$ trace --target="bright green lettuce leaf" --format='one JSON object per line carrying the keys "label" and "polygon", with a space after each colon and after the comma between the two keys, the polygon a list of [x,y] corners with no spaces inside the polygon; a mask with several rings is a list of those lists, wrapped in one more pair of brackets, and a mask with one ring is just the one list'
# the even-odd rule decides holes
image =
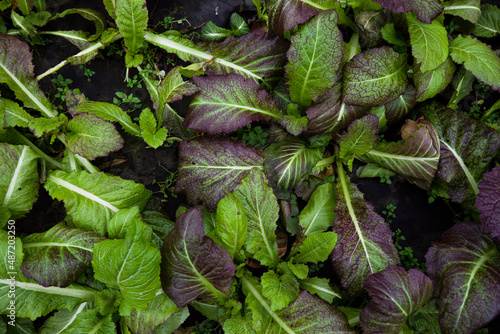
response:
{"label": "bright green lettuce leaf", "polygon": [[481,15],[480,0],[453,0],[451,1],[447,1],[443,3],[444,8],[443,12],[446,14],[450,14],[456,16],[458,16],[473,23],[473,24],[477,24],[478,20]]}
{"label": "bright green lettuce leaf", "polygon": [[394,23],[389,23],[382,27],[381,32],[383,37],[388,43],[392,44],[406,48],[407,45],[405,40],[403,36],[400,31],[397,31],[394,25]]}
{"label": "bright green lettuce leaf", "polygon": [[112,219],[107,224],[108,238],[120,239],[124,239],[128,236],[134,236],[145,241],[150,241],[152,238],[152,228],[143,222],[140,212],[139,206],[134,206],[132,207],[122,209],[115,213]]}
{"label": "bright green lettuce leaf", "polygon": [[408,85],[406,56],[398,54],[388,47],[383,47],[371,49],[355,56],[344,66],[343,72],[342,101],[347,104],[374,106],[380,106],[393,100],[403,93]]}
{"label": "bright green lettuce leaf", "polygon": [[[55,287],[43,287],[32,280],[23,276],[20,265],[23,260],[22,243],[19,238],[15,238],[15,251],[10,247],[8,242],[10,234],[8,235],[7,231],[0,230],[0,259],[2,259],[0,267],[0,309],[1,314],[9,314],[10,310],[6,309],[10,304],[11,299],[8,293],[11,287],[11,283],[15,285],[15,309],[16,317],[23,318],[29,318],[32,320],[45,315],[57,309],[72,309],[77,305],[83,302],[89,302],[94,300],[96,290],[76,284],[73,284],[65,288]],[[15,261],[7,257],[12,255],[13,250],[15,254]]]}
{"label": "bright green lettuce leaf", "polygon": [[306,140],[299,138],[292,138],[270,145],[265,151],[264,168],[269,179],[272,184],[284,189],[289,189],[294,187],[298,184],[300,180],[307,176],[312,170],[318,161],[322,160],[322,148],[309,148]]}
{"label": "bright green lettuce leaf", "polygon": [[98,157],[107,156],[109,153],[120,150],[123,146],[123,139],[117,131],[113,124],[98,117],[91,114],[82,113],[75,116],[66,126],[71,132],[66,133],[66,138],[68,149],[74,154],[78,154],[90,160],[93,160]]}
{"label": "bright green lettuce leaf", "polygon": [[53,316],[49,317],[43,324],[39,331],[40,334],[51,334],[58,333],[56,334],[65,333],[66,329],[77,320],[77,315],[90,309],[91,305],[89,302],[84,302],[79,305],[71,310],[65,309],[60,310],[56,312]]}
{"label": "bright green lettuce leaf", "polygon": [[277,200],[272,190],[268,185],[265,175],[259,171],[253,168],[248,176],[241,181],[241,184],[234,189],[234,194],[240,201],[245,211],[246,217],[248,221],[248,232],[246,244],[246,250],[252,254],[261,264],[271,267],[276,266],[279,261],[278,250],[275,233],[277,226],[277,222],[279,215],[279,208]]}
{"label": "bright green lettuce leaf", "polygon": [[106,239],[98,234],[84,230],[68,227],[64,223],[60,223],[44,233],[35,233],[30,235],[23,239],[24,260],[21,266],[24,276],[33,279],[39,284],[46,287],[51,286],[65,287],[73,283],[84,270],[89,266],[92,259],[92,252],[95,244]]}
{"label": "bright green lettuce leaf", "polygon": [[296,263],[317,263],[322,262],[327,260],[333,249],[337,241],[337,237],[336,233],[332,232],[322,232],[307,237],[301,245],[297,249],[298,254],[294,256],[292,261]]}
{"label": "bright green lettuce leaf", "polygon": [[309,271],[309,267],[307,265],[299,263],[286,262],[286,264],[291,272],[299,279],[305,279],[308,275]]}
{"label": "bright green lettuce leaf", "polygon": [[12,219],[24,217],[30,210],[37,197],[39,185],[37,162],[38,156],[32,149],[27,146],[16,146],[4,143],[0,143],[0,206],[9,210]]}
{"label": "bright green lettuce leaf", "polygon": [[142,45],[144,40],[144,35],[147,27],[148,19],[148,12],[145,0],[121,0],[116,2],[116,6],[115,10],[117,27],[124,38],[125,45],[127,49],[127,54],[125,58],[127,67],[139,66],[141,64],[143,57],[137,53],[139,49]]}
{"label": "bright green lettuce leaf", "polygon": [[240,37],[250,32],[250,31],[249,27],[244,18],[243,18],[239,15],[237,13],[233,13],[230,18],[230,24],[232,29],[235,36]]}
{"label": "bright green lettuce leaf", "polygon": [[304,229],[304,235],[309,236],[318,233],[326,231],[329,227],[333,225],[333,220],[336,215],[334,211],[336,203],[336,193],[332,183],[326,183],[316,188],[316,189],[311,196],[305,208],[300,212],[299,219],[300,224]]}
{"label": "bright green lettuce leaf", "polygon": [[307,129],[308,122],[308,118],[305,116],[299,117],[292,115],[286,115],[277,122],[281,125],[287,130],[287,132],[295,136],[297,136]]}
{"label": "bright green lettuce leaf", "polygon": [[342,61],[341,66],[342,67],[353,58],[353,57],[361,52],[361,46],[359,40],[359,35],[356,33],[354,33],[349,41],[350,42],[343,42],[343,57]]}
{"label": "bright green lettuce leaf", "polygon": [[196,204],[202,201],[213,211],[215,211],[219,200],[225,196],[226,192],[225,187],[231,192],[249,172],[254,168],[263,169],[262,162],[262,157],[255,151],[241,142],[235,141],[225,137],[216,137],[212,138],[204,136],[192,140],[188,142],[183,141],[179,145],[179,162],[177,183],[175,189],[176,193],[185,193],[189,203]]}
{"label": "bright green lettuce leaf", "polygon": [[122,301],[119,308],[120,315],[125,316],[130,315],[133,310],[140,310],[145,309],[150,301],[154,298],[156,293],[161,288],[160,277],[159,279],[161,256],[159,250],[151,244],[150,240],[144,239],[141,233],[137,233],[142,229],[140,221],[135,224],[130,224],[126,233],[125,239],[106,240],[98,243],[94,246],[94,253],[92,261],[92,266],[94,270],[96,279],[104,283],[110,288],[119,289],[123,297]]}
{"label": "bright green lettuce leaf", "polygon": [[[120,303],[122,302],[123,298],[119,290],[115,289],[105,289],[105,284],[99,281],[92,277],[91,284],[94,286],[99,287],[104,290],[98,292],[95,297],[95,306],[98,310],[101,315],[105,315],[112,314],[118,311]],[[86,281],[89,282],[89,280]]]}
{"label": "bright green lettuce leaf", "polygon": [[202,29],[200,33],[200,39],[204,41],[213,41],[220,42],[222,41],[233,34],[234,33],[230,30],[219,27],[214,23],[212,21],[208,21],[202,28]]}
{"label": "bright green lettuce leaf", "polygon": [[236,257],[239,251],[244,244],[247,236],[248,222],[246,217],[244,208],[238,197],[229,192],[228,194],[218,202],[217,206],[215,228],[207,235],[210,237],[221,246],[225,248],[230,254],[233,259]]}
{"label": "bright green lettuce leaf", "polygon": [[191,301],[198,299],[207,302],[215,301],[222,305],[228,300],[231,292],[231,287],[235,273],[235,265],[228,251],[214,242],[211,238],[205,236],[202,218],[202,207],[192,207],[177,219],[175,227],[166,237],[162,250],[161,278],[163,290],[180,309],[185,306]]}
{"label": "bright green lettuce leaf", "polygon": [[29,21],[25,17],[18,14],[13,10],[11,13],[11,18],[12,22],[15,27],[19,28],[18,32],[20,33],[22,37],[30,42],[30,44],[44,44],[43,40],[38,33],[36,27]]}
{"label": "bright green lettuce leaf", "polygon": [[286,76],[288,80],[288,85],[290,89],[290,96],[292,101],[304,106],[308,106],[326,92],[335,84],[338,79],[338,72],[342,58],[342,35],[337,27],[338,17],[335,11],[326,11],[319,14],[305,24],[300,27],[298,32],[291,36],[291,46],[287,54],[288,59],[288,63],[286,67]]}
{"label": "bright green lettuce leaf", "polygon": [[223,323],[223,329],[224,333],[229,334],[253,334],[256,332],[252,328],[252,316],[250,312],[246,312],[244,317],[241,313],[237,313],[237,314],[232,316]]}
{"label": "bright green lettuce leaf", "polygon": [[187,128],[213,135],[223,133],[230,133],[235,131],[239,128],[245,126],[253,121],[263,121],[278,120],[282,118],[282,114],[278,107],[265,90],[260,90],[258,84],[253,80],[249,79],[245,80],[244,77],[238,74],[231,73],[227,75],[210,76],[202,77],[204,76],[194,77],[192,80],[200,90],[192,99],[189,108],[184,124]]}
{"label": "bright green lettuce leaf", "polygon": [[413,79],[416,89],[416,97],[417,101],[421,102],[431,98],[441,92],[446,88],[453,78],[453,75],[455,71],[455,65],[449,56],[445,61],[435,69],[423,73],[421,70],[421,65],[414,61],[414,72]]}
{"label": "bright green lettuce leaf", "polygon": [[408,87],[404,93],[394,100],[384,105],[386,110],[385,113],[385,117],[387,121],[387,126],[389,127],[396,124],[408,114],[417,104],[415,96],[416,92],[415,88],[411,85],[408,85]]}
{"label": "bright green lettuce leaf", "polygon": [[455,76],[453,80],[452,84],[454,88],[453,94],[447,106],[448,108],[457,109],[458,107],[458,103],[463,99],[469,95],[473,88],[474,76],[462,66]]}
{"label": "bright green lettuce leaf", "polygon": [[156,149],[162,145],[166,139],[168,135],[168,130],[164,127],[160,127],[160,129],[157,129],[157,122],[155,117],[149,108],[145,108],[141,113],[139,119],[140,127],[141,131],[141,135],[148,145]]}
{"label": "bright green lettuce leaf", "polygon": [[25,107],[37,109],[46,117],[55,117],[56,113],[51,104],[37,84],[34,78],[34,73],[32,61],[32,55],[27,44],[12,36],[2,34],[0,37],[0,83],[6,83],[15,93],[17,98],[23,102]]}
{"label": "bright green lettuce leaf", "polygon": [[64,333],[84,333],[107,334],[116,333],[116,327],[115,323],[112,318],[112,314],[107,314],[109,315],[103,317],[99,314],[97,309],[92,309],[79,313],[75,314],[75,319],[68,326],[64,328]]}
{"label": "bright green lettuce leaf", "polygon": [[25,16],[27,16],[33,8],[34,2],[33,0],[16,0],[16,3],[18,7],[22,12]]}
{"label": "bright green lettuce leaf", "polygon": [[52,197],[65,202],[65,206],[68,214],[72,216],[75,226],[84,229],[94,231],[102,235],[106,234],[106,224],[119,209],[126,208],[137,205],[142,209],[151,195],[150,191],[145,188],[143,184],[137,184],[132,181],[122,179],[118,177],[99,172],[90,174],[84,171],[67,173],[62,171],[55,171],[48,174],[45,187]]}
{"label": "bright green lettuce leaf", "polygon": [[35,118],[31,118],[28,124],[28,128],[32,131],[35,136],[41,137],[45,134],[49,134],[53,133],[56,134],[60,128],[67,123],[68,123],[68,119],[66,115],[61,114],[56,117],[50,118],[41,117]]}
{"label": "bright green lettuce leaf", "polygon": [[450,43],[450,54],[453,60],[459,64],[463,64],[465,68],[473,74],[477,79],[490,86],[495,90],[500,91],[500,82],[498,79],[500,76],[500,58],[493,52],[489,46],[470,36],[463,37],[460,35]]}
{"label": "bright green lettuce leaf", "polygon": [[299,284],[293,273],[287,272],[280,274],[272,270],[269,270],[261,276],[262,293],[271,303],[271,310],[276,311],[282,309],[290,304],[299,294]]}
{"label": "bright green lettuce leaf", "polygon": [[[98,11],[90,8],[72,8],[64,11],[53,16],[51,19],[52,20],[65,17],[66,15],[75,14],[79,14],[84,18],[93,22],[96,29],[96,33],[88,38],[88,41],[93,41],[100,37],[107,25],[106,19],[105,15]],[[122,0],[119,2],[123,2]]]}
{"label": "bright green lettuce leaf", "polygon": [[376,115],[370,114],[356,120],[350,124],[346,132],[342,134],[339,145],[340,147],[339,157],[344,161],[348,161],[349,168],[352,172],[352,163],[355,156],[361,156],[372,149],[378,138],[379,124],[379,120]]}
{"label": "bright green lettuce leaf", "polygon": [[69,110],[71,113],[76,114],[83,112],[95,115],[101,118],[110,121],[115,122],[119,122],[124,131],[132,135],[139,136],[140,134],[140,130],[137,124],[133,123],[130,117],[124,110],[117,106],[109,103],[103,102],[84,102]]}
{"label": "bright green lettuce leaf", "polygon": [[412,53],[417,63],[421,65],[420,70],[425,73],[436,68],[444,62],[448,57],[448,43],[447,32],[442,23],[442,19],[436,19],[430,24],[423,23],[418,20],[414,14],[410,13],[406,15],[412,48]]}
{"label": "bright green lettuce leaf", "polygon": [[300,288],[307,290],[310,294],[314,294],[321,298],[329,303],[332,303],[334,298],[341,298],[341,296],[332,289],[329,282],[329,279],[323,278],[312,277],[300,280]]}
{"label": "bright green lettuce leaf", "polygon": [[429,189],[432,182],[437,171],[440,157],[440,148],[439,139],[435,130],[432,124],[425,120],[420,120],[416,122],[408,119],[405,124],[401,129],[402,141],[398,142],[380,142],[376,144],[374,148],[359,158],[365,162],[375,163],[384,168],[394,171],[409,181],[424,189]]}
{"label": "bright green lettuce leaf", "polygon": [[481,10],[481,15],[477,23],[477,29],[473,32],[475,36],[489,38],[494,37],[500,34],[500,10],[497,6],[490,4],[482,4],[480,8]]}

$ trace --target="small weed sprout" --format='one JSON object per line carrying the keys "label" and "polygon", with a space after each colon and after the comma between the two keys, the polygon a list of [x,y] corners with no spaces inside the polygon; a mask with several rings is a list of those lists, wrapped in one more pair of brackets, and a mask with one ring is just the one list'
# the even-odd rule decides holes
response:
{"label": "small weed sprout", "polygon": [[[83,72],[84,76],[88,77],[87,78],[87,82],[91,83],[91,78],[95,73],[95,71],[93,71],[90,69],[85,66],[87,65],[82,64],[78,66],[80,67],[79,68],[84,71]],[[91,62],[87,63],[89,65],[90,63]]]}
{"label": "small weed sprout", "polygon": [[131,93],[131,94],[127,95],[126,93],[120,92],[115,92],[116,97],[113,98],[113,104],[120,106],[126,104],[134,104],[133,110],[137,109],[142,107],[141,101]]}
{"label": "small weed sprout", "polygon": [[396,206],[392,204],[388,204],[386,207],[386,210],[383,210],[382,213],[383,214],[386,216],[386,221],[389,225],[390,224],[394,221],[391,219],[395,219],[396,218],[396,214],[394,212],[397,208]]}

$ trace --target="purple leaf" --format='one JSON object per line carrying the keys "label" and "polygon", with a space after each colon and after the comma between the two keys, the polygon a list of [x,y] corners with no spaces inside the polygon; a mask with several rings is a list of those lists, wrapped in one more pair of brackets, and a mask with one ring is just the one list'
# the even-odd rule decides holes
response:
{"label": "purple leaf", "polygon": [[283,116],[278,107],[265,90],[260,90],[258,85],[254,80],[250,79],[245,80],[244,77],[238,74],[232,73],[228,75],[222,75],[202,77],[197,76],[192,79],[196,85],[200,90],[194,97],[190,104],[188,112],[184,122],[184,126],[196,131],[204,132],[213,135],[223,133],[230,133],[254,121],[269,121],[273,119],[279,119]]}
{"label": "purple leaf", "polygon": [[409,85],[404,93],[394,100],[390,102],[385,105],[386,109],[385,116],[387,120],[387,126],[389,127],[395,124],[405,116],[415,107],[417,103],[415,93],[416,95],[416,89],[411,85]]}
{"label": "purple leaf", "polygon": [[268,15],[269,22],[268,25],[270,32],[284,38],[284,31],[292,29],[299,24],[307,22],[310,18],[319,12],[313,7],[299,0],[266,0],[266,8]]}
{"label": "purple leaf", "polygon": [[459,222],[443,234],[441,243],[434,243],[426,255],[426,265],[428,273],[437,285],[438,293],[437,305],[439,313],[439,323],[443,333],[472,333],[486,324],[500,314],[500,256],[500,252],[490,236],[482,232],[479,223],[467,222]]}
{"label": "purple leaf", "polygon": [[190,209],[177,219],[176,227],[166,236],[162,250],[161,274],[162,288],[173,302],[180,308],[184,307],[189,302],[198,298],[204,301],[217,301],[221,303],[228,299],[231,292],[231,286],[235,272],[235,266],[229,252],[205,235],[202,218],[202,207],[196,207]]}
{"label": "purple leaf", "polygon": [[337,164],[338,178],[337,189],[338,197],[335,211],[337,215],[334,220],[333,231],[337,233],[338,239],[331,257],[333,268],[341,280],[342,285],[350,295],[356,295],[361,291],[363,282],[368,275],[378,272],[390,265],[395,265],[399,264],[398,254],[392,240],[392,233],[384,219],[374,212],[373,207],[363,199],[363,195],[354,184],[351,184],[340,163]]}
{"label": "purple leaf", "polygon": [[500,167],[496,167],[491,171],[484,174],[483,179],[478,185],[479,193],[476,199],[476,206],[480,214],[480,218],[483,229],[491,235],[497,244],[500,244]]}
{"label": "purple leaf", "polygon": [[181,142],[179,146],[179,168],[178,181],[175,188],[175,193],[182,193],[186,194],[188,202],[193,205],[203,202],[213,211],[215,211],[219,200],[225,196],[227,190],[232,191],[249,172],[253,168],[263,169],[263,158],[254,150],[243,143],[226,137],[207,137],[203,136],[192,140],[188,142]]}
{"label": "purple leaf", "polygon": [[407,271],[400,267],[396,266],[390,266],[382,271],[371,275],[363,282],[363,285],[370,295],[372,299],[360,314],[361,326],[365,334],[374,333],[399,333],[401,327],[405,324],[407,317],[431,299],[434,293],[434,288],[431,279],[419,270],[413,269]]}
{"label": "purple leaf", "polygon": [[443,6],[441,6],[439,0],[373,0],[378,3],[383,7],[391,10],[398,13],[406,13],[410,11],[416,14],[418,19],[423,22],[430,24],[443,10]]}

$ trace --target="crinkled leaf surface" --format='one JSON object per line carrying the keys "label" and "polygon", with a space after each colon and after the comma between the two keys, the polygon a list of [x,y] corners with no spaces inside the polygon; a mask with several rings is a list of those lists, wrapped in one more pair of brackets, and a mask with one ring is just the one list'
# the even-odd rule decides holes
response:
{"label": "crinkled leaf surface", "polygon": [[412,53],[417,63],[420,64],[420,71],[425,72],[436,69],[440,65],[448,58],[448,43],[447,32],[441,20],[437,19],[428,24],[420,22],[413,14],[408,14],[406,15],[412,48]]}
{"label": "crinkled leaf surface", "polygon": [[329,182],[322,185],[318,186],[311,196],[305,208],[299,213],[299,223],[304,229],[304,235],[308,236],[325,231],[331,226],[336,215],[334,211],[336,203],[337,194],[332,183]]}
{"label": "crinkled leaf surface", "polygon": [[284,189],[289,189],[294,187],[302,179],[310,173],[316,164],[322,157],[322,148],[309,148],[305,140],[298,138],[292,138],[271,145],[264,152],[265,157],[264,164],[266,174],[270,180],[271,184],[276,185]]}
{"label": "crinkled leaf surface", "polygon": [[272,270],[269,270],[261,276],[262,293],[271,303],[271,310],[276,311],[282,309],[295,300],[299,293],[299,284],[293,273],[287,272],[280,274]]}
{"label": "crinkled leaf surface", "polygon": [[363,195],[354,184],[351,184],[341,165],[337,163],[338,178],[337,189],[338,194],[336,211],[337,215],[334,221],[333,231],[337,233],[338,239],[331,258],[334,270],[340,278],[342,285],[350,295],[358,294],[362,288],[362,283],[368,275],[382,270],[388,266],[399,264],[398,254],[392,240],[392,233],[384,219],[374,212],[373,207],[363,199]]}
{"label": "crinkled leaf surface", "polygon": [[491,4],[482,4],[480,8],[481,10],[481,15],[477,23],[477,27],[473,34],[479,37],[485,37],[490,38],[496,36],[500,34],[500,8]]}
{"label": "crinkled leaf surface", "polygon": [[340,148],[339,157],[348,160],[355,156],[360,156],[371,150],[375,144],[378,138],[379,120],[377,116],[370,114],[354,121],[350,124],[347,130],[341,137],[339,144]]}
{"label": "crinkled leaf surface", "polygon": [[201,77],[194,77],[193,81],[200,90],[192,100],[185,121],[183,125],[193,130],[204,132],[213,135],[223,133],[230,133],[254,121],[269,121],[273,119],[277,120],[281,118],[282,114],[278,107],[265,90],[260,90],[258,84],[253,80],[249,79],[245,80],[243,76],[233,73],[228,75],[224,75]]}
{"label": "crinkled leaf surface", "polygon": [[54,117],[56,114],[51,104],[42,91],[38,86],[34,76],[34,68],[32,62],[32,55],[27,44],[10,35],[5,35],[0,33],[0,82],[5,83],[15,92],[17,98],[23,102],[25,107],[33,108],[42,112],[45,117]]}
{"label": "crinkled leaf surface", "polygon": [[246,250],[252,254],[261,264],[271,267],[273,267],[279,262],[278,251],[275,232],[277,228],[277,221],[279,217],[279,208],[277,200],[272,190],[267,184],[267,180],[264,174],[256,169],[253,169],[247,177],[242,180],[240,185],[235,188],[234,194],[240,201],[245,211],[246,217],[248,220],[248,232],[246,244]]}
{"label": "crinkled leaf surface", "polygon": [[438,170],[436,174],[436,179],[444,181],[448,184],[448,194],[454,202],[461,202],[478,194],[477,184],[481,178],[483,173],[487,171],[491,161],[500,148],[500,138],[497,131],[487,126],[483,123],[470,118],[459,112],[447,109],[437,104],[431,104],[420,111],[424,117],[432,123],[440,139],[440,156]]}
{"label": "crinkled leaf surface", "polygon": [[140,212],[139,206],[133,206],[131,207],[122,209],[115,213],[112,219],[108,221],[107,228],[108,238],[113,239],[124,239],[127,237],[135,237],[144,240],[152,240],[152,228],[143,222]]}
{"label": "crinkled leaf surface", "polygon": [[219,200],[225,196],[225,187],[231,192],[249,172],[253,168],[263,169],[263,158],[255,151],[241,142],[230,139],[226,137],[204,137],[194,139],[188,142],[181,142],[179,145],[179,155],[178,180],[175,189],[176,193],[185,193],[189,203],[194,204],[203,202],[213,211],[215,211]]}
{"label": "crinkled leaf surface", "polygon": [[370,295],[372,299],[360,314],[361,327],[365,333],[397,333],[405,323],[408,316],[418,309],[434,296],[434,287],[431,280],[421,271],[414,269],[406,270],[397,266],[391,265],[382,271],[371,275],[363,282],[363,285]]}
{"label": "crinkled leaf surface", "polygon": [[266,9],[268,13],[269,24],[268,25],[271,32],[281,37],[284,37],[284,32],[293,28],[299,24],[307,22],[310,18],[318,13],[316,9],[307,3],[307,1],[295,0],[266,0]]}
{"label": "crinkled leaf surface", "polygon": [[337,241],[337,235],[333,232],[322,232],[307,237],[301,245],[297,249],[298,254],[293,257],[293,262],[298,263],[306,263],[310,262],[315,263],[326,261],[334,248]]}
{"label": "crinkled leaf surface", "polygon": [[[42,287],[33,280],[23,276],[20,266],[23,259],[22,244],[19,238],[15,238],[15,259],[12,263],[8,261],[8,256],[12,254],[12,248],[8,248],[8,232],[0,229],[0,240],[4,240],[0,245],[0,308],[2,314],[7,314],[7,308],[10,304],[11,299],[8,293],[10,289],[10,284],[14,279],[16,292],[16,317],[23,318],[29,318],[32,320],[58,309],[72,309],[77,305],[83,302],[93,301],[97,291],[88,287],[81,286],[77,284],[73,284],[65,288],[55,287]],[[15,275],[11,274],[13,272],[17,273]]]}
{"label": "crinkled leaf surface", "polygon": [[23,249],[25,257],[21,267],[24,276],[32,279],[41,285],[46,287],[51,286],[65,287],[69,285],[89,266],[92,259],[92,252],[95,244],[106,239],[99,234],[75,228],[66,227],[64,223],[60,223],[44,233],[37,233],[31,234],[23,239]]}
{"label": "crinkled leaf surface", "polygon": [[326,92],[335,84],[338,79],[338,71],[342,58],[342,37],[340,32],[336,25],[338,20],[338,16],[335,11],[323,11],[305,24],[300,27],[299,31],[291,37],[291,46],[287,53],[288,61],[286,68],[286,76],[288,80],[288,85],[290,89],[290,96],[292,101],[301,105],[308,106]]}
{"label": "crinkled leaf surface", "polygon": [[181,67],[177,66],[170,70],[162,81],[157,87],[158,96],[156,100],[153,95],[151,96],[154,104],[158,102],[158,108],[154,108],[158,110],[163,107],[164,104],[168,102],[174,102],[179,100],[183,98],[183,96],[189,96],[197,92],[200,89],[190,81],[184,81],[179,71]]}
{"label": "crinkled leaf surface", "polygon": [[116,333],[116,327],[115,323],[112,318],[112,314],[109,314],[104,317],[99,314],[97,309],[90,309],[75,315],[75,321],[69,324],[65,329],[65,333],[92,333],[101,334]]}
{"label": "crinkled leaf surface", "polygon": [[398,54],[388,47],[383,47],[371,49],[355,56],[344,66],[343,72],[342,101],[347,104],[374,106],[380,106],[393,100],[403,93],[408,85],[406,56]]}
{"label": "crinkled leaf surface", "polygon": [[444,90],[452,80],[456,68],[449,56],[444,62],[435,69],[423,73],[419,64],[414,62],[414,72],[413,79],[416,89],[416,99],[420,102],[424,101],[433,97]]}
{"label": "crinkled leaf surface", "polygon": [[408,120],[401,129],[403,140],[397,143],[389,142],[380,142],[376,144],[374,148],[359,158],[366,162],[375,163],[383,168],[391,170],[397,173],[409,181],[424,189],[428,189],[432,182],[437,171],[440,157],[440,147],[439,140],[433,125],[424,120],[416,122]]}
{"label": "crinkled leaf surface", "polygon": [[66,115],[61,114],[56,117],[50,118],[43,117],[31,118],[28,123],[28,126],[35,136],[40,138],[45,134],[53,133],[57,133],[56,129],[57,130],[67,123],[68,123],[68,119]]}
{"label": "crinkled leaf surface", "polygon": [[32,149],[27,146],[17,146],[4,143],[0,143],[0,206],[10,211],[11,218],[15,219],[20,218],[30,211],[38,193],[39,183],[37,165],[38,156]]}
{"label": "crinkled leaf surface", "polygon": [[280,75],[286,62],[286,58],[285,54],[289,45],[287,41],[277,38],[268,38],[267,34],[255,32],[247,34],[239,38],[231,36],[222,43],[210,42],[195,44],[190,40],[175,36],[156,35],[150,32],[146,32],[145,37],[147,41],[179,56],[182,60],[196,63],[205,61],[211,59],[215,56],[214,62],[206,71],[207,74],[221,74],[238,73],[247,78],[259,79],[270,78]]}
{"label": "crinkled leaf surface", "polygon": [[[144,34],[147,27],[148,17],[148,11],[146,5],[146,0],[120,0],[116,2],[116,24],[121,34],[123,35],[125,44],[127,51],[135,60],[135,55],[140,47],[142,46],[144,39]],[[135,61],[131,62],[126,59],[127,67],[138,66],[142,62],[142,57],[138,57],[141,59],[137,64]]]}
{"label": "crinkled leaf surface", "polygon": [[74,154],[78,154],[90,160],[93,160],[98,157],[106,156],[110,153],[120,150],[123,146],[123,139],[117,131],[113,124],[94,115],[82,113],[75,116],[67,125],[68,128],[71,132],[66,133],[66,138],[69,150]]}
{"label": "crinkled leaf surface", "polygon": [[94,231],[102,235],[106,234],[106,224],[119,209],[126,208],[136,205],[143,209],[152,193],[141,184],[137,184],[132,181],[120,179],[119,177],[107,175],[104,173],[94,173],[90,174],[84,171],[67,173],[62,171],[54,171],[48,174],[47,181],[45,187],[51,196],[59,200],[63,200],[68,214],[72,216],[75,226],[84,229]]}
{"label": "crinkled leaf surface", "polygon": [[38,330],[40,334],[49,334],[58,333],[58,334],[62,332],[77,320],[77,315],[86,311],[91,308],[91,304],[88,302],[83,302],[72,310],[64,309],[58,311],[44,322],[42,327]]}
{"label": "crinkled leaf surface", "polygon": [[221,303],[228,299],[235,272],[235,266],[229,252],[205,235],[202,219],[202,210],[200,206],[190,209],[177,219],[176,226],[166,237],[162,250],[161,279],[163,289],[172,301],[180,308],[184,307],[189,302],[198,298],[204,301],[217,301]]}
{"label": "crinkled leaf surface", "polygon": [[500,59],[492,50],[489,46],[470,36],[463,37],[460,35],[450,43],[450,54],[453,60],[459,64],[463,64],[465,68],[473,74],[477,79],[490,86],[495,90],[500,91],[500,83],[498,79],[500,75]]}
{"label": "crinkled leaf surface", "polygon": [[477,24],[478,20],[482,13],[480,7],[480,0],[454,0],[450,1],[447,1],[443,3],[444,8],[443,13],[458,16],[473,23],[473,24]]}
{"label": "crinkled leaf surface", "polygon": [[437,285],[438,294],[437,305],[439,312],[439,322],[442,332],[449,333],[471,333],[480,328],[500,314],[500,306],[498,302],[500,298],[500,252],[490,236],[481,232],[479,223],[465,222],[459,222],[443,234],[442,242],[433,244],[426,255],[426,269]]}
{"label": "crinkled leaf surface", "polygon": [[415,13],[417,17],[420,21],[425,23],[429,23],[433,20],[442,12],[443,8],[440,4],[440,0],[373,0],[378,3],[383,7],[391,10],[398,13],[406,13],[411,12]]}
{"label": "crinkled leaf surface", "polygon": [[19,104],[13,101],[6,99],[2,98],[0,99],[3,103],[4,107],[4,114],[5,126],[9,126],[13,127],[18,126],[23,127],[27,127],[29,122],[33,117],[26,112],[23,108],[19,106]]}
{"label": "crinkled leaf surface", "polygon": [[408,87],[404,93],[394,100],[385,105],[386,110],[385,115],[387,122],[387,126],[391,126],[395,124],[405,116],[415,107],[417,103],[415,95],[416,95],[416,90],[412,85],[408,85]]}
{"label": "crinkled leaf surface", "polygon": [[496,167],[488,173],[483,174],[483,178],[478,185],[479,193],[476,199],[476,206],[479,212],[482,225],[485,231],[489,233],[498,244],[500,240],[500,167]]}

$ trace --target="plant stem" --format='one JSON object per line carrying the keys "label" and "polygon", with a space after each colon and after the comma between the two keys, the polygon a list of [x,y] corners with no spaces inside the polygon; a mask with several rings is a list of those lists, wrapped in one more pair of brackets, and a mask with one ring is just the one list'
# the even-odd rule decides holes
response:
{"label": "plant stem", "polygon": [[62,169],[62,164],[57,161],[51,157],[49,156],[40,149],[28,139],[23,135],[15,129],[12,128],[13,131],[18,137],[20,139],[34,151],[42,158],[55,167],[59,169]]}
{"label": "plant stem", "polygon": [[326,158],[325,158],[319,161],[315,166],[315,168],[324,168],[331,164],[335,161],[335,156],[331,156]]}
{"label": "plant stem", "polygon": [[500,99],[496,101],[495,104],[490,107],[480,119],[480,121],[484,121],[486,119],[495,111],[499,109],[500,109]]}

